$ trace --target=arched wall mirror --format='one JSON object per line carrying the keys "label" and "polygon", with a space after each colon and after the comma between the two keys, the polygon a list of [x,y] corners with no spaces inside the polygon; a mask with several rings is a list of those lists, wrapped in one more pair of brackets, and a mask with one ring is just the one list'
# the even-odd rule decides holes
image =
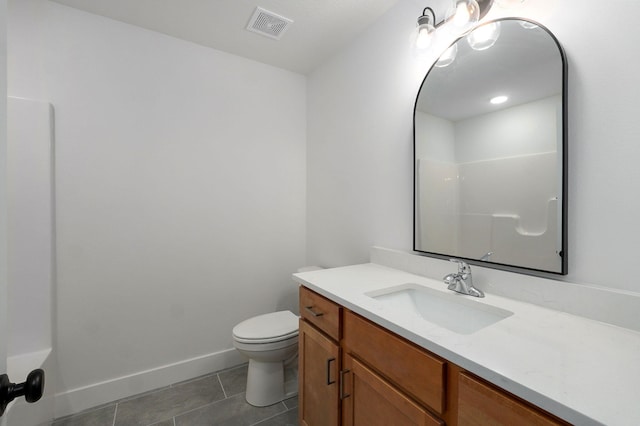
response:
{"label": "arched wall mirror", "polygon": [[[414,115],[414,250],[436,257],[454,257],[499,268],[548,272],[558,274],[567,274],[567,244],[566,179],[567,150],[566,60],[560,44],[549,30],[534,22],[511,18],[488,22],[455,42],[428,71],[417,96]],[[479,50],[472,48],[469,38],[489,25],[499,26],[499,35],[494,44]],[[452,62],[450,52],[458,50]]]}

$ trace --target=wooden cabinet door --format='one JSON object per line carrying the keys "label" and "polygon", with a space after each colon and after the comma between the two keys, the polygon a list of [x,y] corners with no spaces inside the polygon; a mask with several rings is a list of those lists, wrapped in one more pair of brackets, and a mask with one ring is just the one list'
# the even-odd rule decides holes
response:
{"label": "wooden cabinet door", "polygon": [[345,311],[343,318],[343,347],[351,354],[363,360],[369,366],[419,403],[428,407],[439,415],[443,415],[446,406],[445,399],[446,361],[412,344],[392,333],[349,311]]}
{"label": "wooden cabinet door", "polygon": [[460,373],[458,385],[458,426],[483,426],[487,425],[498,426],[526,425],[537,426],[554,426],[567,424],[524,403],[504,392],[466,373]]}
{"label": "wooden cabinet door", "polygon": [[443,422],[431,414],[423,407],[417,404],[374,372],[354,358],[346,353],[343,359],[341,395],[342,403],[342,425],[347,426],[407,426],[411,425],[434,426],[442,426]]}
{"label": "wooden cabinet door", "polygon": [[337,426],[339,422],[339,411],[338,382],[340,355],[339,346],[307,322],[301,319],[299,330],[299,416],[300,424],[304,426]]}

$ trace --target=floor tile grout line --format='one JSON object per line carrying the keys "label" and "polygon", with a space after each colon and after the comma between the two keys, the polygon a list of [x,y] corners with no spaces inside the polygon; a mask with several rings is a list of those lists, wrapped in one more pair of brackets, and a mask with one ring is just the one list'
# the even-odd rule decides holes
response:
{"label": "floor tile grout line", "polygon": [[219,383],[222,389],[223,393],[225,397],[226,400],[228,397],[221,379],[219,374],[216,374]]}
{"label": "floor tile grout line", "polygon": [[116,406],[116,401],[111,401],[111,402],[89,408],[77,413],[70,414],[53,419],[52,422],[56,422],[64,420],[68,420],[71,418],[82,415],[85,415],[109,408],[111,405]]}
{"label": "floor tile grout line", "polygon": [[[228,398],[217,400],[206,404],[181,413],[173,418],[174,426],[176,425],[176,418],[181,417],[192,412],[200,410],[206,407],[221,403],[226,400],[232,398],[238,397],[244,393],[240,393],[232,396]],[[281,404],[284,408],[283,410],[267,418],[262,419],[259,421],[250,425],[251,426],[257,425],[261,422],[268,420],[292,410],[297,409],[297,406],[289,410],[283,400],[278,403]]]}
{"label": "floor tile grout line", "polygon": [[[155,389],[125,398],[119,400],[115,403],[116,407],[120,404],[130,402],[140,398],[143,398],[147,396],[172,389],[176,389],[179,385],[187,384],[210,377],[215,375],[218,379],[220,385],[226,398],[211,402],[221,401],[228,398],[225,391],[220,379],[217,373],[209,373],[204,375],[191,379],[161,387],[162,388]],[[114,414],[114,422],[112,426],[116,426],[115,425],[116,416]],[[177,415],[181,415],[185,413],[180,413]],[[117,414],[117,407],[116,412]]]}
{"label": "floor tile grout line", "polygon": [[167,385],[169,386],[165,386],[136,394],[123,398],[114,401],[115,404],[119,404],[132,401],[141,398],[170,389],[173,385]]}
{"label": "floor tile grout line", "polygon": [[196,377],[184,380],[168,385],[167,387],[172,388],[174,388],[183,385],[187,385],[193,382],[206,379],[207,378],[216,375],[218,375],[218,372],[211,372],[213,373],[208,373],[197,376]]}
{"label": "floor tile grout line", "polygon": [[116,403],[115,406],[114,415],[113,419],[112,426],[115,426],[117,414],[118,408],[118,403]]}
{"label": "floor tile grout line", "polygon": [[284,406],[285,410],[275,414],[267,418],[262,419],[257,422],[251,424],[250,426],[257,426],[261,423],[265,422],[283,414],[288,413],[286,412],[290,411],[294,409],[288,409],[284,403],[284,401],[281,401],[282,405]]}
{"label": "floor tile grout line", "polygon": [[174,417],[174,423],[175,421],[175,417],[180,417],[192,412],[202,409],[205,407],[219,403],[220,403],[226,400],[241,394],[237,394],[229,398],[225,398],[210,402],[205,404],[198,407],[195,407],[189,410],[182,412]]}

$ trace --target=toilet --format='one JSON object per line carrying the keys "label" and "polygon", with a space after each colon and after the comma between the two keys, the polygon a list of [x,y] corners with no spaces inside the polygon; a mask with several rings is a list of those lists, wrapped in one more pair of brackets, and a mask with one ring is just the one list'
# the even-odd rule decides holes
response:
{"label": "toilet", "polygon": [[[249,358],[246,394],[246,399],[249,404],[256,406],[267,406],[297,395],[298,388],[297,381],[298,325],[299,317],[289,311],[280,311],[257,316],[246,320],[233,327],[233,344],[236,349]],[[293,379],[285,382],[285,370],[288,366],[294,369]]]}

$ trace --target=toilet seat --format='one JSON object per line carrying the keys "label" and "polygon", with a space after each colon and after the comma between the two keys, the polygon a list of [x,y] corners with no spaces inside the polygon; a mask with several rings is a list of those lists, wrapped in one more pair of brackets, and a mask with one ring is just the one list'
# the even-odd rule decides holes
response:
{"label": "toilet seat", "polygon": [[240,353],[249,359],[249,364],[247,372],[247,385],[245,398],[248,403],[255,406],[267,406],[297,395],[297,370],[294,378],[285,380],[285,367],[297,360],[298,344],[298,332],[299,318],[290,311],[280,311],[254,317],[244,321],[235,326],[232,331],[233,345]]}
{"label": "toilet seat", "polygon": [[298,337],[298,322],[299,318],[290,311],[280,311],[257,316],[244,321],[240,323],[233,328],[233,337],[236,342],[251,344],[259,344],[279,342]]}

